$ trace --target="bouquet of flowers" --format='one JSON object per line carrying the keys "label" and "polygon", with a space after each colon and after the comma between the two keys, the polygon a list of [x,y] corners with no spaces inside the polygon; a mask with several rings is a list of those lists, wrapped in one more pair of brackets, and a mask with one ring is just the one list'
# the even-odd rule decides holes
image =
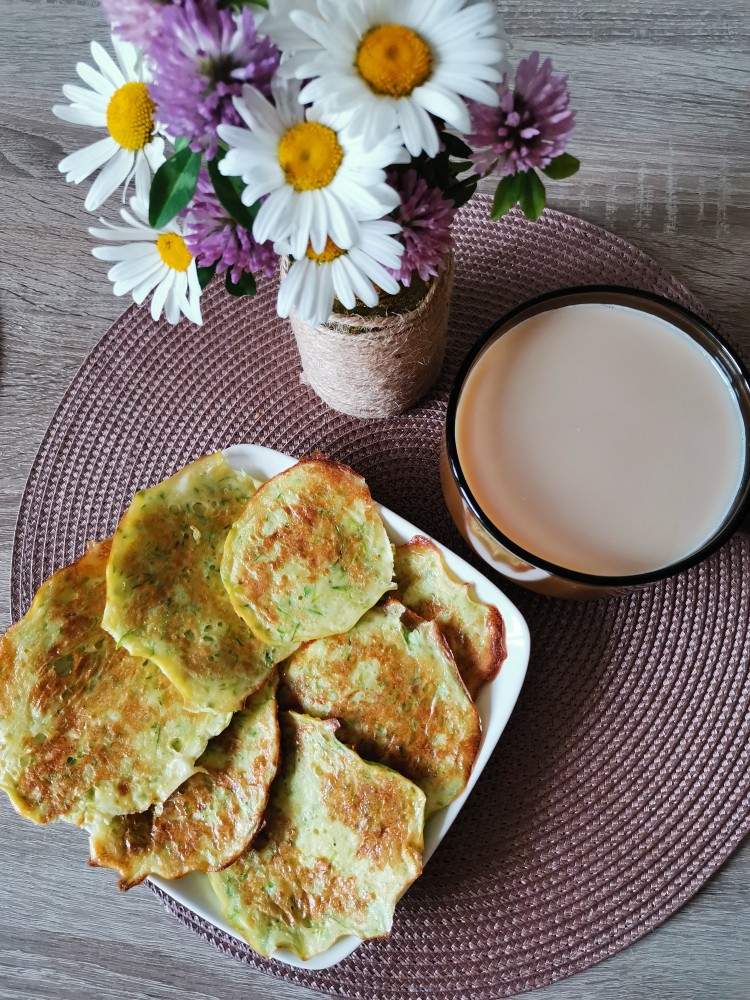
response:
{"label": "bouquet of flowers", "polygon": [[280,316],[295,314],[312,325],[324,322],[337,302],[346,310],[369,307],[415,283],[428,283],[438,275],[451,248],[451,228],[456,210],[470,198],[482,176],[499,175],[491,216],[498,218],[517,203],[529,219],[537,219],[546,204],[541,172],[551,179],[571,176],[580,164],[564,150],[575,126],[565,79],[535,52],[520,61],[511,78],[509,47],[492,0],[269,0],[263,4],[232,0],[100,0],[112,27],[113,57],[97,42],[90,46],[95,66],[79,62],[76,70],[83,83],[62,88],[69,103],[53,108],[60,119],[104,133],[98,141],[66,157],[59,166],[68,181],[79,183],[97,172],[84,206],[94,213],[120,189],[128,205],[117,224],[103,220],[89,231],[100,243],[93,256],[112,264],[109,274],[116,295],[130,294],[139,305],[150,296],[152,317],[201,323],[200,291],[221,275],[230,295],[253,295],[259,277],[271,278],[287,257],[277,301]]}

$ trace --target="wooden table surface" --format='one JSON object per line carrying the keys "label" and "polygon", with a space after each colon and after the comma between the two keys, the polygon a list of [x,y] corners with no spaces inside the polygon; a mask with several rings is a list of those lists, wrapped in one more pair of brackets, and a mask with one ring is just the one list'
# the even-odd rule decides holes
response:
{"label": "wooden table surface", "polygon": [[[701,297],[735,340],[750,351],[750,136],[747,113],[750,67],[747,0],[524,0],[500,2],[519,54],[537,47],[570,73],[575,107],[580,109],[573,150],[585,164],[578,177],[553,187],[550,202],[627,237],[673,270]],[[105,40],[105,25],[94,2],[81,0],[0,0],[0,569],[0,630],[9,623],[7,596],[14,526],[25,479],[50,417],[81,360],[126,304],[111,295],[108,281],[91,256],[82,189],[66,185],[56,167],[63,154],[92,139],[55,119],[50,111],[93,37]],[[120,896],[111,873],[86,868],[86,837],[71,827],[38,828],[17,818],[4,795],[0,797],[0,999],[7,1000],[109,998],[302,998],[316,995],[253,972],[214,951],[169,918],[146,887]],[[740,1000],[750,996],[750,844],[745,845],[697,897],[654,933],[588,972],[536,992],[540,998],[666,998]]]}

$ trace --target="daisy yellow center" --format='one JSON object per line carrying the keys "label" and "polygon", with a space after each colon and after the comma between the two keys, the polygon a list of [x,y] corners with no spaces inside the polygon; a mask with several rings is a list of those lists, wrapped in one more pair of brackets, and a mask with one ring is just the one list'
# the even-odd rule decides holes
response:
{"label": "daisy yellow center", "polygon": [[347,252],[339,247],[328,237],[324,248],[319,254],[313,250],[312,245],[309,245],[305,255],[310,259],[318,263],[329,263]]}
{"label": "daisy yellow center", "polygon": [[188,249],[184,240],[179,234],[170,232],[160,235],[155,243],[162,260],[170,269],[181,272],[186,271],[194,258]]}
{"label": "daisy yellow center", "polygon": [[111,136],[121,147],[133,151],[142,149],[149,141],[154,128],[154,114],[156,106],[150,96],[146,84],[141,82],[128,82],[115,91],[108,104],[106,114],[107,126]]}
{"label": "daisy yellow center", "polygon": [[430,75],[433,63],[431,50],[421,36],[411,29],[398,24],[385,24],[372,28],[363,38],[358,49],[355,62],[358,72],[376,94],[394,97],[404,97],[410,95],[414,89],[424,83]]}
{"label": "daisy yellow center", "polygon": [[317,122],[303,122],[294,126],[284,133],[278,144],[278,159],[288,183],[297,191],[307,191],[327,187],[333,180],[341,164],[344,153],[334,130]]}

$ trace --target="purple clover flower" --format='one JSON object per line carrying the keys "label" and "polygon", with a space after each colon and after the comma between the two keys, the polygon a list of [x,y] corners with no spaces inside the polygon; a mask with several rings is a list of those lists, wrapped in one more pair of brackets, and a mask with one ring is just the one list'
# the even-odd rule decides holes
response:
{"label": "purple clover flower", "polygon": [[240,226],[228,215],[215,194],[207,171],[204,167],[200,173],[197,188],[186,218],[184,237],[188,248],[195,258],[198,266],[205,267],[216,265],[216,273],[221,274],[229,270],[232,283],[237,284],[243,272],[261,273],[270,278],[276,273],[279,258],[274,251],[272,242],[258,243],[250,231]]}
{"label": "purple clover flower", "polygon": [[514,91],[509,90],[507,74],[498,86],[500,101],[499,108],[471,102],[472,132],[465,137],[476,150],[472,156],[477,172],[484,175],[494,171],[508,175],[548,166],[551,161],[562,153],[574,130],[576,112],[570,109],[566,75],[554,73],[550,58],[539,64],[539,52],[534,52],[519,63],[516,71]]}
{"label": "purple clover flower", "polygon": [[452,247],[451,228],[456,211],[452,201],[446,198],[438,188],[430,187],[414,168],[403,172],[394,170],[389,173],[389,183],[399,192],[401,203],[394,213],[395,219],[402,227],[400,238],[406,250],[400,260],[400,267],[389,272],[403,285],[409,288],[415,271],[424,282],[438,275],[444,264],[445,257]]}
{"label": "purple clover flower", "polygon": [[126,40],[142,48],[148,48],[161,29],[163,16],[166,6],[173,3],[179,4],[182,0],[100,0],[101,7],[113,30]]}
{"label": "purple clover flower", "polygon": [[233,97],[241,96],[243,84],[250,83],[270,98],[270,82],[279,64],[280,52],[267,37],[258,35],[252,13],[246,8],[236,14],[226,9],[219,10],[210,0],[185,0],[184,7],[170,6],[164,10],[162,29],[149,51],[154,68],[154,81],[150,89],[158,107],[158,117],[173,135],[186,137],[193,151],[205,150],[209,159],[215,157],[218,148],[217,125],[222,124],[242,125],[241,119],[232,102]]}

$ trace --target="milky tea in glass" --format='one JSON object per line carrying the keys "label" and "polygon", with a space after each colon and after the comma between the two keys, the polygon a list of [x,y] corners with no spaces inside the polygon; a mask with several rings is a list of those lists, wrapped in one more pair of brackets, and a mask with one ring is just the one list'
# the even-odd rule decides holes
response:
{"label": "milky tea in glass", "polygon": [[744,416],[726,374],[707,351],[676,325],[642,310],[597,302],[584,302],[545,310],[520,321],[484,348],[463,382],[455,413],[456,458],[474,500],[487,519],[515,545],[543,561],[576,573],[605,577],[628,577],[670,567],[701,548],[726,518],[742,485],[747,447]]}

